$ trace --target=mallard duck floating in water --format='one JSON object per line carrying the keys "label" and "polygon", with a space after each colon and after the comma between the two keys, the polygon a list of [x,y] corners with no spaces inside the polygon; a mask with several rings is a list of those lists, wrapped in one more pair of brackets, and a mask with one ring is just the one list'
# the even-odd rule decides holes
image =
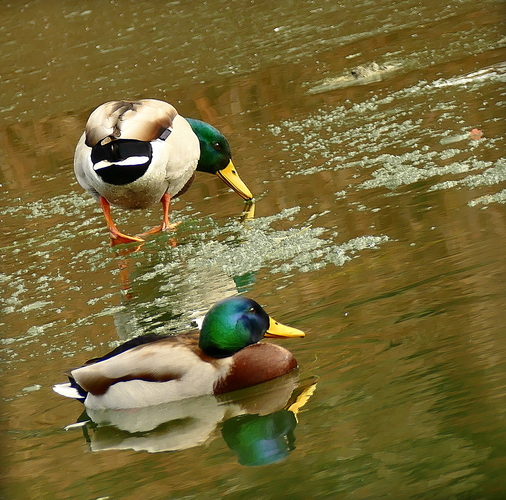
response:
{"label": "mallard duck floating in water", "polygon": [[118,409],[142,407],[209,394],[218,395],[253,386],[285,374],[296,368],[297,362],[289,351],[278,345],[260,342],[263,337],[304,337],[302,331],[278,323],[268,316],[261,306],[253,300],[243,297],[231,297],[216,303],[205,316],[199,338],[196,332],[178,336],[166,336],[146,335],[127,342],[102,357],[90,360],[85,366],[71,370],[68,383],[55,385],[52,389],[60,395],[81,400],[88,409]]}
{"label": "mallard duck floating in water", "polygon": [[[254,198],[237,173],[231,159],[230,147],[225,137],[214,127],[198,120],[182,118],[171,104],[150,98],[136,101],[112,101],[101,105],[90,115],[83,134],[77,145],[74,158],[74,168],[78,183],[101,204],[113,244],[145,241],[141,236],[176,227],[169,222],[170,200],[187,190],[193,181],[196,170],[215,174],[247,201]],[[157,202],[162,202],[163,212],[162,224],[139,236],[128,236],[118,230],[111,217],[110,204],[130,209],[146,208]]]}

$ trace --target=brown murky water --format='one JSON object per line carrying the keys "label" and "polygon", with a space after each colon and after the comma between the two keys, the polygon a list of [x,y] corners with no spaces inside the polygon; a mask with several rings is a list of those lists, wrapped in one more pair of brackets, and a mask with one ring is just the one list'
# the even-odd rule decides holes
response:
{"label": "brown murky water", "polygon": [[[40,2],[9,3],[2,9],[0,102],[1,318],[4,357],[2,395],[3,498],[12,499],[256,498],[505,498],[506,357],[505,316],[506,174],[504,113],[506,69],[504,2],[334,2],[319,0],[301,3],[252,1],[154,4],[149,2]],[[63,381],[62,372],[104,352],[122,339],[148,332],[182,332],[194,317],[224,295],[243,292],[259,301],[275,318],[306,331],[306,339],[278,341],[295,353],[300,365],[299,380],[287,379],[252,392],[250,409],[205,398],[182,408],[160,408],[128,421],[64,429],[78,420],[83,407],[52,392],[52,384]],[[175,234],[154,236],[134,255],[110,249],[101,210],[77,184],[72,171],[73,150],[89,112],[104,100],[153,96],[173,103],[181,114],[206,120],[227,134],[240,175],[256,196],[255,220],[242,221],[243,202],[216,178],[201,173],[189,192],[173,205],[172,220],[182,222]],[[257,468],[238,443],[247,432],[242,412],[253,413],[261,406],[264,417],[249,415],[256,429],[279,430],[277,462]],[[118,225],[134,232],[159,221],[159,207],[139,213],[118,212]],[[310,385],[302,406],[295,421],[293,401]],[[350,72],[359,66],[366,68],[357,80]],[[140,424],[150,419],[152,431]]]}

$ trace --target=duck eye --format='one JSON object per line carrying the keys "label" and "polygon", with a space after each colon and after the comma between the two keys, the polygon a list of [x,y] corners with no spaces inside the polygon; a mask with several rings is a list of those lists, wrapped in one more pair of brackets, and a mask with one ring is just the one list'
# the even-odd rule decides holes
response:
{"label": "duck eye", "polygon": [[250,307],[248,311],[246,312],[250,313],[254,313],[256,312],[254,307]]}
{"label": "duck eye", "polygon": [[221,151],[223,149],[221,144],[218,142],[217,142],[213,143],[214,150],[215,149],[219,151]]}

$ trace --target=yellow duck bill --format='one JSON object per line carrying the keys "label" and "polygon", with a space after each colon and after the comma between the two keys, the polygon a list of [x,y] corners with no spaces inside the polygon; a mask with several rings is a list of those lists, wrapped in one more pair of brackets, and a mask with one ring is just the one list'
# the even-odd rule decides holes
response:
{"label": "yellow duck bill", "polygon": [[241,179],[234,166],[232,161],[230,161],[226,168],[217,171],[216,174],[222,181],[230,187],[244,199],[249,200],[253,199],[253,196],[251,192]]}
{"label": "yellow duck bill", "polygon": [[278,338],[291,338],[304,337],[306,334],[302,331],[295,328],[284,325],[274,320],[273,318],[269,317],[269,327],[266,333],[265,332],[265,337]]}

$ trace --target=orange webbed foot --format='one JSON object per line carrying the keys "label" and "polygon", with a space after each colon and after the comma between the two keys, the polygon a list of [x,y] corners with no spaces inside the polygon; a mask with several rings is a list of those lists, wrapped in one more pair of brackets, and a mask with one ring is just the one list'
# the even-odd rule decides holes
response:
{"label": "orange webbed foot", "polygon": [[129,236],[122,233],[116,233],[110,232],[110,235],[111,247],[113,247],[120,244],[137,243],[144,243],[145,240],[141,238],[138,236]]}
{"label": "orange webbed foot", "polygon": [[154,227],[151,229],[145,232],[141,233],[136,236],[141,237],[163,231],[171,231],[176,229],[181,223],[182,222],[178,222],[176,223],[163,223],[159,226]]}

